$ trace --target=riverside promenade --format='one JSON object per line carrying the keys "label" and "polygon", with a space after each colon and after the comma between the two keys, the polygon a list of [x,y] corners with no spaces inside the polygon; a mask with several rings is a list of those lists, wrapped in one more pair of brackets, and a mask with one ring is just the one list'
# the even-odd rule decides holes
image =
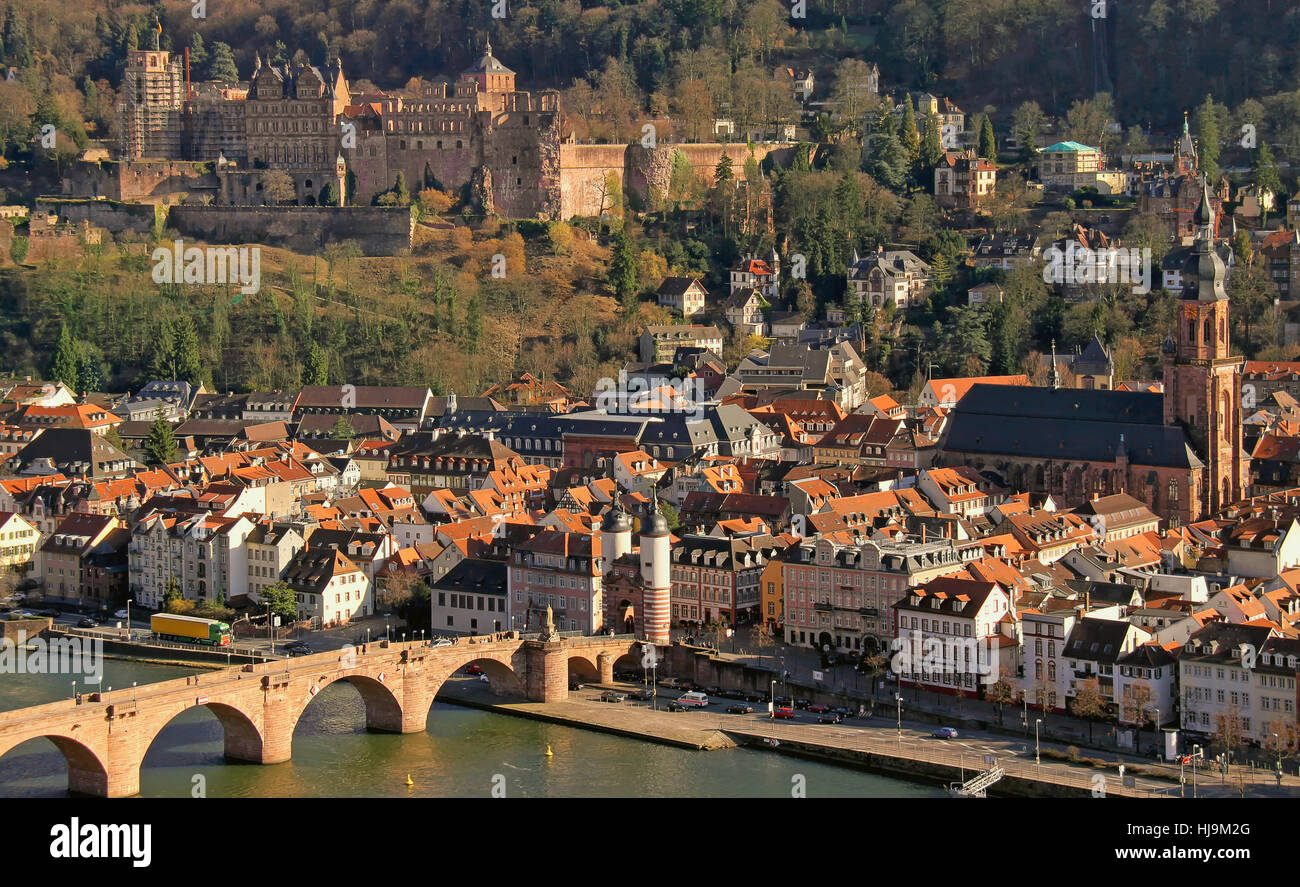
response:
{"label": "riverside promenade", "polygon": [[[716,751],[739,746],[870,770],[898,777],[947,786],[964,782],[995,765],[1006,774],[989,792],[993,796],[1175,798],[1181,796],[1176,767],[1171,778],[1146,774],[1141,767],[1128,766],[1125,781],[1113,756],[1098,755],[1101,766],[1054,759],[1052,755],[1066,756],[1065,748],[1048,743],[1041,744],[1036,762],[1033,745],[989,733],[963,731],[955,741],[931,737],[931,725],[904,719],[901,724],[881,716],[849,720],[837,725],[816,723],[816,718],[800,711],[798,721],[769,721],[765,705],[755,703],[752,714],[726,714],[727,700],[715,700],[706,710],[670,712],[662,707],[677,694],[668,690],[658,701],[659,710],[652,710],[648,702],[601,702],[602,687],[592,686],[570,693],[567,702],[537,703],[503,698],[475,680],[450,680],[440,689],[438,700],[567,726],[706,751]],[[1197,775],[1197,797],[1238,796],[1236,781],[1221,784],[1217,775],[1212,780],[1203,770]],[[1259,796],[1268,787],[1254,781],[1247,785],[1246,796]],[[1182,793],[1190,799],[1193,793],[1191,768]],[[1300,796],[1300,792],[1286,792],[1277,796]]]}

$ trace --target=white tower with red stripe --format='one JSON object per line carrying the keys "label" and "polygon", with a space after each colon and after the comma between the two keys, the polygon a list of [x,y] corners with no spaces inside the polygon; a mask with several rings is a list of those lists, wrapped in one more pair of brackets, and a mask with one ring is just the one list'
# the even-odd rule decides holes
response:
{"label": "white tower with red stripe", "polygon": [[640,545],[640,551],[643,586],[643,621],[645,640],[657,646],[667,646],[670,642],[670,618],[671,536],[666,519],[660,512],[656,494],[651,501],[648,514],[643,522]]}

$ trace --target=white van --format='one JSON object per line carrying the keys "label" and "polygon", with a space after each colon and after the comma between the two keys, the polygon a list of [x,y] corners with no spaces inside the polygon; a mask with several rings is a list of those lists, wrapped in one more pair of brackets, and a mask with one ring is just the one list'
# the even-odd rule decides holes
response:
{"label": "white van", "polygon": [[703,707],[709,705],[709,699],[705,693],[693,691],[685,693],[676,700],[679,704],[686,706]]}

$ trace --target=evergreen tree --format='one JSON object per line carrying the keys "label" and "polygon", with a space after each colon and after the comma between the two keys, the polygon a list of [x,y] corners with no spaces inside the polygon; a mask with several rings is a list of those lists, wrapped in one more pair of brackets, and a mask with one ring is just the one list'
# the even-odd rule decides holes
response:
{"label": "evergreen tree", "polygon": [[1197,148],[1200,170],[1212,181],[1218,177],[1219,171],[1218,160],[1221,150],[1217,111],[1212,96],[1207,94],[1205,100],[1196,112],[1196,128],[1198,136]]}
{"label": "evergreen tree", "polygon": [[153,341],[153,351],[149,359],[148,375],[157,378],[175,378],[175,335],[172,331],[172,324],[164,317],[157,333],[157,337]]}
{"label": "evergreen tree", "polygon": [[733,161],[725,152],[720,158],[715,168],[714,177],[714,181],[715,187],[721,187],[724,183],[734,181]]}
{"label": "evergreen tree", "polygon": [[625,231],[621,230],[614,235],[613,248],[609,271],[609,285],[624,308],[630,311],[635,308],[637,289],[636,262],[631,241]]}
{"label": "evergreen tree", "polygon": [[[937,115],[931,113],[926,115],[920,151],[920,163],[923,171],[928,172],[938,164],[944,153],[940,136],[940,127]],[[924,176],[920,180],[925,181]]]}
{"label": "evergreen tree", "polygon": [[180,314],[174,323],[175,341],[175,355],[174,362],[177,375],[173,378],[176,378],[197,386],[202,380],[202,373],[197,332],[192,318],[187,314]]}
{"label": "evergreen tree", "polygon": [[208,53],[205,47],[202,35],[196,31],[192,36],[189,45],[189,60],[192,67],[200,69],[205,68],[208,62]]}
{"label": "evergreen tree", "polygon": [[991,117],[984,115],[982,121],[979,136],[978,156],[993,161],[997,160],[996,139]]}
{"label": "evergreen tree", "polygon": [[223,42],[215,42],[209,58],[208,79],[234,83],[240,79],[231,47]]}
{"label": "evergreen tree", "polygon": [[331,431],[331,439],[338,441],[350,441],[353,437],[353,428],[346,416],[339,415]]}
{"label": "evergreen tree", "polygon": [[78,379],[78,390],[82,392],[98,392],[106,388],[99,359],[88,353],[82,356],[79,366]]}
{"label": "evergreen tree", "polygon": [[66,324],[60,326],[60,333],[50,362],[46,374],[51,381],[64,383],[70,389],[74,391],[78,390],[79,380],[80,362],[76,347],[68,331]]}
{"label": "evergreen tree", "polygon": [[174,603],[181,600],[183,596],[177,577],[173,575],[169,577],[163,595],[164,611],[170,611]]}
{"label": "evergreen tree", "polygon": [[409,191],[406,185],[403,173],[399,171],[396,176],[393,192],[399,206],[406,206],[410,204],[411,200]]}
{"label": "evergreen tree", "polygon": [[909,168],[915,165],[919,157],[921,144],[920,135],[917,126],[914,105],[910,93],[907,93],[904,104],[902,124],[899,139],[905,153],[906,162]]}
{"label": "evergreen tree", "polygon": [[324,352],[316,342],[311,342],[307,351],[302,376],[302,385],[307,386],[323,386],[328,384],[328,377],[327,360]]}
{"label": "evergreen tree", "polygon": [[145,441],[145,451],[149,456],[153,464],[166,464],[176,460],[177,446],[172,426],[164,417],[160,408]]}

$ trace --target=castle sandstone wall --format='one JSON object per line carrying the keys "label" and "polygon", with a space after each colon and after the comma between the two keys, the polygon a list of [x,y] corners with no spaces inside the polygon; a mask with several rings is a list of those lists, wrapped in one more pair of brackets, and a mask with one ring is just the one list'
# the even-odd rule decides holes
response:
{"label": "castle sandstone wall", "polygon": [[144,234],[151,230],[155,220],[156,206],[151,204],[120,203],[108,200],[71,200],[38,198],[36,203],[37,212],[53,213],[68,221],[75,222],[87,221],[116,235],[127,231]]}
{"label": "castle sandstone wall", "polygon": [[[737,180],[744,181],[744,165],[751,152],[746,143],[663,144],[650,149],[635,143],[627,146],[563,144],[560,148],[561,172],[561,217],[566,220],[575,216],[592,216],[598,213],[607,177],[612,173],[625,194],[633,194],[647,202],[652,194],[661,196],[667,192],[674,155],[679,151],[686,157],[696,177],[711,184],[715,167],[724,154],[733,160],[732,170]],[[752,154],[760,163],[771,154],[776,162],[786,165],[791,161],[795,146],[787,143],[755,144]]]}
{"label": "castle sandstone wall", "polygon": [[302,253],[314,253],[328,244],[351,240],[356,241],[364,256],[391,256],[410,249],[414,224],[409,209],[382,207],[271,207],[178,206],[171,209],[168,224],[186,237],[217,244],[254,243],[283,248]]}

